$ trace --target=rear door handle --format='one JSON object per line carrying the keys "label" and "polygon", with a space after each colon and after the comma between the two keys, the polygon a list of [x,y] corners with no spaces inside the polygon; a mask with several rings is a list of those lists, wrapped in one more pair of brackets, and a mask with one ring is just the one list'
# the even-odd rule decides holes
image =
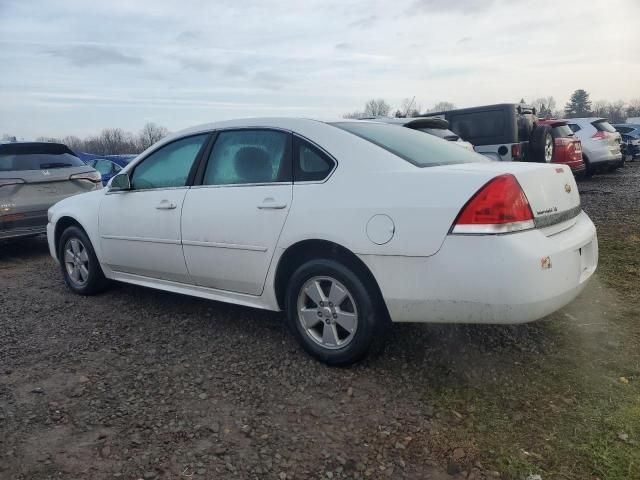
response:
{"label": "rear door handle", "polygon": [[285,203],[266,203],[258,205],[258,209],[282,209],[286,208],[287,204]]}
{"label": "rear door handle", "polygon": [[177,206],[174,202],[170,202],[167,200],[162,200],[156,207],[156,209],[163,210],[171,210],[177,208]]}

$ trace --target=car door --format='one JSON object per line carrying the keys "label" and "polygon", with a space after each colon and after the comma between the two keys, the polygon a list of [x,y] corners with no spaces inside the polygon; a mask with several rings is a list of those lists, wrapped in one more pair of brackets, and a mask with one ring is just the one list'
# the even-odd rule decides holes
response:
{"label": "car door", "polygon": [[184,204],[182,218],[182,237],[185,260],[193,282],[200,286],[253,295],[261,295],[272,257],[289,211],[292,199],[291,156],[291,134],[285,131],[252,128],[248,129],[219,131],[199,175],[201,185],[193,186],[187,193]]}
{"label": "car door", "polygon": [[184,199],[188,188],[188,180],[195,172],[196,160],[210,134],[201,134],[180,139],[163,146],[153,152],[136,165],[129,173],[131,190],[107,192],[100,206],[99,219],[100,238],[104,261],[113,271],[185,283],[190,282],[181,246],[180,217]]}

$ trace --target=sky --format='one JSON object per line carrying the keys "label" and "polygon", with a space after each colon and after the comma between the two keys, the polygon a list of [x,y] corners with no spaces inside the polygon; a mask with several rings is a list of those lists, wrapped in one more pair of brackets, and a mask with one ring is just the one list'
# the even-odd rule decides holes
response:
{"label": "sky", "polygon": [[209,0],[154,1],[112,0],[97,2],[81,0],[0,0],[0,133],[28,140],[39,136],[92,135],[109,126],[136,132],[147,122],[153,121],[174,131],[196,124],[231,118],[270,116],[333,118],[360,109],[369,98],[383,98],[396,109],[407,96],[427,108],[442,100],[462,107],[554,96],[560,108],[576,88],[586,89],[594,100],[629,100],[640,97],[640,0],[303,0]]}

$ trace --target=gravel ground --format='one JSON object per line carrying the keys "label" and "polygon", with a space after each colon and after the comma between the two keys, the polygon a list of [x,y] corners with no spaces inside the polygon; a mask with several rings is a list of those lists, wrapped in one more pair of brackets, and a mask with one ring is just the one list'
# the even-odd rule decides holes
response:
{"label": "gravel ground", "polygon": [[[394,325],[385,352],[350,369],[330,369],[308,358],[284,328],[280,315],[120,284],[100,296],[85,298],[71,294],[64,286],[57,265],[49,258],[45,239],[37,238],[0,244],[0,479],[70,478],[183,479],[244,478],[427,478],[436,479],[500,477],[499,473],[472,460],[467,447],[439,449],[432,440],[462,419],[460,414],[423,401],[431,381],[455,384],[473,376],[494,375],[524,352],[543,355],[549,347],[545,335],[547,321],[516,327]],[[637,210],[628,206],[638,198],[638,165],[630,165],[624,171],[579,182],[585,209],[595,220],[637,222]],[[584,294],[571,307],[573,312],[594,309]]]}

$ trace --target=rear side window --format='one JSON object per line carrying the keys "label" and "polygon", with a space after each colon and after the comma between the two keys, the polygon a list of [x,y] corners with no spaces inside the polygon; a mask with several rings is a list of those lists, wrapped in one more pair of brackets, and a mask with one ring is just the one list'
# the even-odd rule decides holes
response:
{"label": "rear side window", "polygon": [[200,150],[208,138],[208,134],[203,134],[181,139],[164,146],[150,154],[135,167],[131,179],[132,190],[179,187],[185,186],[189,173]]}
{"label": "rear side window", "polygon": [[322,181],[329,175],[335,166],[335,162],[327,155],[319,149],[308,142],[295,136],[294,139],[294,182],[317,181]]}
{"label": "rear side window", "polygon": [[490,160],[480,155],[461,148],[430,135],[426,135],[422,132],[404,127],[371,122],[338,122],[333,125],[372,143],[411,163],[417,167],[421,167],[465,163],[489,162]]}
{"label": "rear side window", "polygon": [[567,125],[559,125],[552,128],[554,138],[564,138],[571,137],[573,136],[573,132],[569,126]]}
{"label": "rear side window", "polygon": [[580,131],[581,129],[581,127],[579,125],[575,124],[568,124],[569,127],[574,133]]}
{"label": "rear side window", "polygon": [[84,162],[77,158],[69,148],[62,144],[15,143],[0,145],[0,171],[12,171],[43,170],[84,166]]}
{"label": "rear side window", "polygon": [[616,131],[613,127],[608,121],[602,120],[603,121],[598,121],[592,122],[592,125],[599,131],[607,132],[611,133],[615,133]]}
{"label": "rear side window", "polygon": [[257,130],[244,130],[222,131],[218,135],[208,161],[204,175],[203,185],[259,184],[291,181],[290,134],[280,131],[255,129]]}
{"label": "rear side window", "polygon": [[618,132],[625,133],[629,133],[634,130],[633,129],[629,127],[616,126],[615,128]]}

